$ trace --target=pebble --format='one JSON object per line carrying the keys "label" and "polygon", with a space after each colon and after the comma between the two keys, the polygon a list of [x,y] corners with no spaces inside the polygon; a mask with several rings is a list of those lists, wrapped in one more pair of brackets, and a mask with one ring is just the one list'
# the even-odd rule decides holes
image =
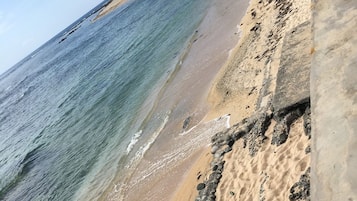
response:
{"label": "pebble", "polygon": [[199,183],[197,186],[197,190],[199,190],[199,191],[204,189],[206,186],[207,185],[203,183]]}

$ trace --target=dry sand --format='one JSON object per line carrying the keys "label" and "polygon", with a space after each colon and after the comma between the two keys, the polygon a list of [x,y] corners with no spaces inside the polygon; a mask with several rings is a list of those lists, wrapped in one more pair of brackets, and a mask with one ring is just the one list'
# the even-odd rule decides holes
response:
{"label": "dry sand", "polygon": [[291,127],[290,133],[288,141],[279,147],[270,145],[270,140],[272,136],[273,129],[275,124],[273,122],[266,133],[267,139],[255,157],[251,157],[247,149],[243,147],[243,140],[237,141],[233,148],[232,152],[226,154],[225,159],[226,163],[222,179],[218,187],[216,195],[218,200],[230,201],[241,200],[262,200],[263,196],[265,200],[280,201],[289,200],[290,189],[299,179],[302,174],[306,171],[310,164],[310,155],[305,154],[305,150],[309,143],[308,137],[304,135],[302,119],[300,117]]}
{"label": "dry sand", "polygon": [[[236,47],[232,50],[230,58],[217,76],[216,80],[211,89],[208,99],[212,106],[212,109],[206,117],[207,120],[226,114],[231,113],[231,124],[235,124],[244,118],[250,115],[257,109],[256,105],[259,93],[265,86],[264,80],[271,79],[268,86],[265,90],[272,92],[275,90],[275,80],[279,68],[282,45],[282,39],[287,31],[306,21],[311,20],[311,0],[289,1],[287,2],[293,2],[291,6],[293,11],[289,12],[288,17],[279,20],[279,10],[275,6],[274,1],[268,4],[268,1],[252,0],[246,14],[243,19],[240,25],[240,29],[243,30],[241,38]],[[255,31],[251,31],[258,23],[260,27]]]}
{"label": "dry sand", "polygon": [[212,156],[210,152],[210,148],[206,148],[202,150],[199,156],[194,162],[185,176],[186,176],[186,180],[182,183],[173,196],[174,197],[170,200],[173,201],[182,201],[195,200],[198,194],[198,192],[196,189],[197,184],[203,182],[203,181],[208,179],[210,171],[210,167],[209,164],[212,159]]}

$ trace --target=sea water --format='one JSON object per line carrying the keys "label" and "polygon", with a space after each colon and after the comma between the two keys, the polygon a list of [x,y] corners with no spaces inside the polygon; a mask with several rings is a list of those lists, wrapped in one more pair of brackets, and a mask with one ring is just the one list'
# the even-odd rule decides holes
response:
{"label": "sea water", "polygon": [[[93,22],[94,15],[88,14],[20,62],[0,77],[0,200],[94,200],[99,198],[111,183],[116,174],[126,174],[119,169],[133,165],[133,158],[142,156],[155,140],[163,126],[167,123],[170,111],[156,115],[154,123],[148,124],[148,119],[152,118],[151,109],[155,104],[155,99],[160,90],[173,75],[180,62],[180,57],[201,20],[209,3],[207,0],[136,0],[128,2],[113,12]],[[140,139],[147,139],[140,143]]]}

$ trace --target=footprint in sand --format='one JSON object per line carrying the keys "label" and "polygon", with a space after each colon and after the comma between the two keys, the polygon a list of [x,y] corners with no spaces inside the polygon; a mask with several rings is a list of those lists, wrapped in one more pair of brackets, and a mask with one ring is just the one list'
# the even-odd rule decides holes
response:
{"label": "footprint in sand", "polygon": [[242,187],[240,191],[240,195],[242,196],[246,193],[247,189],[244,187]]}
{"label": "footprint in sand", "polygon": [[252,169],[252,173],[255,174],[257,174],[258,170],[258,168],[256,164],[255,164]]}
{"label": "footprint in sand", "polygon": [[307,163],[304,158],[301,162],[300,160],[300,163],[296,166],[295,170],[297,171],[301,171],[301,172],[305,170],[307,166]]}
{"label": "footprint in sand", "polygon": [[299,142],[297,145],[297,150],[301,151],[302,150],[304,149],[304,143],[303,142]]}

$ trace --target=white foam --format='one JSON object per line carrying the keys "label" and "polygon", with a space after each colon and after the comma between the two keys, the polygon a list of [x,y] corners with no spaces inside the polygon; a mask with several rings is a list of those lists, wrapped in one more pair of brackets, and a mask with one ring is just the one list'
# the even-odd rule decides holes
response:
{"label": "white foam", "polygon": [[155,141],[160,134],[162,130],[163,130],[167,123],[169,119],[169,115],[170,113],[169,111],[167,115],[166,115],[164,120],[158,128],[153,133],[145,145],[141,146],[137,152],[134,157],[131,161],[126,167],[127,168],[128,168],[136,161],[138,161],[143,158],[144,155],[151,146]]}
{"label": "white foam", "polygon": [[188,130],[181,133],[178,135],[182,136],[192,132],[192,130],[197,129],[198,126],[205,127],[207,123],[208,124],[213,121],[216,122],[222,121],[226,121],[226,128],[230,128],[230,114],[225,114],[227,115],[224,115],[220,117],[218,117],[210,121],[205,123],[199,122],[199,123]]}
{"label": "white foam", "polygon": [[[214,134],[223,130],[230,127],[229,122],[230,116],[231,115],[227,114],[207,122],[201,122],[190,129],[182,133],[178,134],[178,138],[185,141],[178,144],[172,145],[173,149],[165,153],[161,153],[161,159],[152,163],[139,173],[135,179],[135,181],[132,181],[131,185],[136,185],[141,182],[155,175],[159,171],[165,169],[169,170],[176,161],[180,161],[189,156],[198,147],[207,145],[211,138]],[[187,133],[190,137],[184,137]]]}
{"label": "white foam", "polygon": [[126,152],[127,150],[127,154],[129,154],[131,152],[135,145],[138,141],[142,134],[142,130],[141,130],[137,132],[133,135],[133,136],[130,142],[127,147]]}
{"label": "white foam", "polygon": [[[120,201],[125,200],[125,192],[129,189],[142,184],[145,180],[148,181],[155,179],[155,175],[161,171],[170,172],[177,162],[188,158],[198,147],[207,146],[209,143],[212,136],[216,133],[230,127],[229,123],[230,115],[224,115],[207,122],[202,122],[202,121],[184,133],[177,134],[174,140],[178,140],[177,143],[171,144],[171,148],[160,153],[160,159],[151,161],[147,161],[144,168],[136,169],[129,169],[137,166],[144,156],[160,135],[168,122],[170,113],[165,117],[162,121],[159,127],[151,135],[148,141],[142,146],[139,149],[134,157],[126,167],[131,173],[140,170],[134,174],[129,174],[128,177],[115,185],[112,191],[111,200],[118,200]],[[189,136],[181,136],[186,134]]]}
{"label": "white foam", "polygon": [[231,127],[230,124],[230,114],[228,114],[226,115],[225,116],[227,120],[226,121],[226,128],[230,128]]}

